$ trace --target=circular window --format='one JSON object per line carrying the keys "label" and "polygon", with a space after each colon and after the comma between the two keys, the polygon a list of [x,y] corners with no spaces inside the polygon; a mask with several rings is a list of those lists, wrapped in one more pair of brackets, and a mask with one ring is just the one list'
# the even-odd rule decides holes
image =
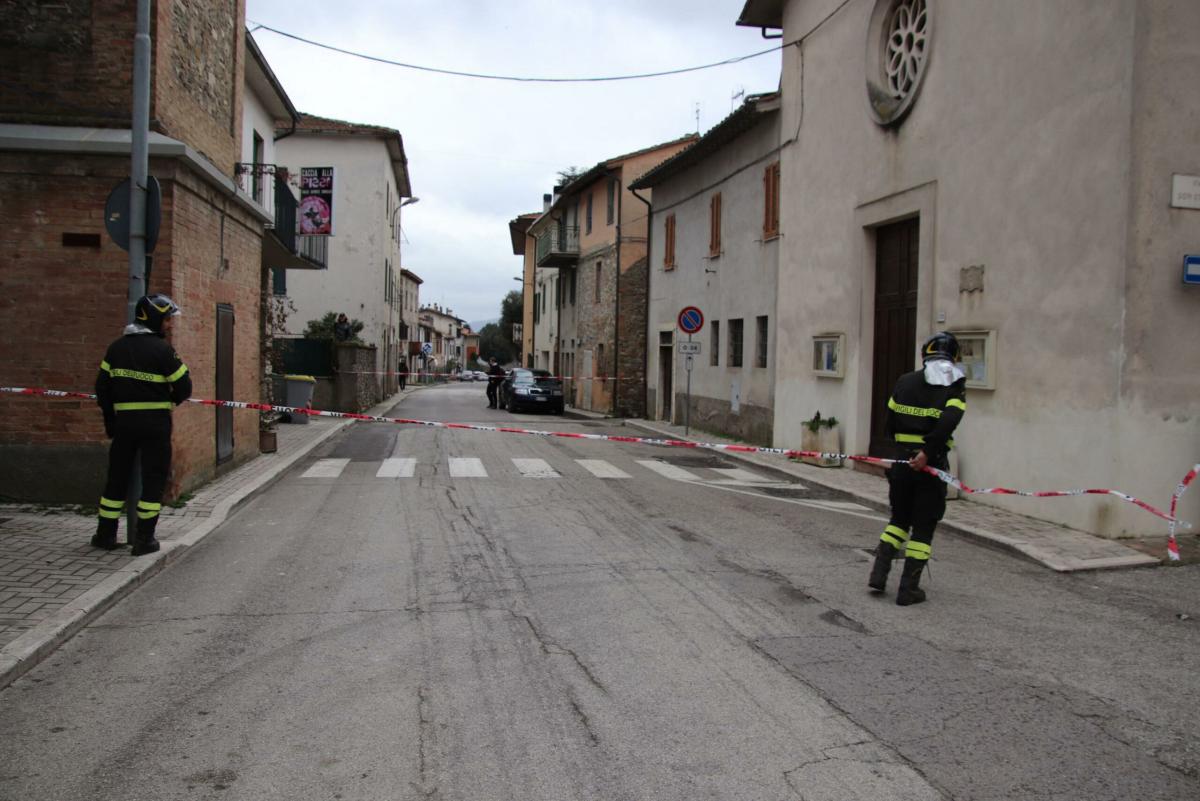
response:
{"label": "circular window", "polygon": [[932,28],[932,0],[877,0],[870,22],[867,43],[867,97],[872,116],[880,125],[897,125],[910,109],[920,87],[929,60]]}

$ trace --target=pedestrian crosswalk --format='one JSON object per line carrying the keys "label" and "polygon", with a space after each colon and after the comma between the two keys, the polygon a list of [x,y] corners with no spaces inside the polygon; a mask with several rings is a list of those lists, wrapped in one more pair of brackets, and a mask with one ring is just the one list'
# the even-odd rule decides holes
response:
{"label": "pedestrian crosswalk", "polygon": [[[375,478],[395,480],[416,478],[420,474],[445,474],[452,478],[475,479],[514,477],[537,479],[553,479],[587,477],[609,480],[626,480],[635,478],[642,470],[670,480],[712,484],[755,487],[784,486],[794,489],[803,489],[802,485],[778,480],[743,468],[683,468],[660,459],[631,460],[624,468],[602,459],[574,459],[552,464],[547,459],[527,457],[491,458],[487,463],[480,457],[453,456],[440,460],[424,460],[414,457],[390,457],[370,466]],[[353,461],[347,458],[322,458],[315,461],[299,476],[304,479],[338,479]]]}

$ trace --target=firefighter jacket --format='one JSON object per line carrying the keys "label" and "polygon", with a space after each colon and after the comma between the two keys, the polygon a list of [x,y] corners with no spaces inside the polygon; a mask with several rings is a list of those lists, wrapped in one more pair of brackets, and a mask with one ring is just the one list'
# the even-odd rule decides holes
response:
{"label": "firefighter jacket", "polygon": [[95,391],[107,428],[119,417],[123,420],[147,420],[164,416],[169,420],[172,407],[191,397],[192,385],[188,370],[173,348],[161,337],[149,332],[126,334],[109,346],[97,376]]}
{"label": "firefighter jacket", "polygon": [[922,449],[931,463],[942,463],[953,444],[952,435],[965,413],[965,377],[948,386],[932,385],[925,381],[923,369],[904,374],[898,381],[889,400],[885,434],[894,442],[900,452],[910,455]]}

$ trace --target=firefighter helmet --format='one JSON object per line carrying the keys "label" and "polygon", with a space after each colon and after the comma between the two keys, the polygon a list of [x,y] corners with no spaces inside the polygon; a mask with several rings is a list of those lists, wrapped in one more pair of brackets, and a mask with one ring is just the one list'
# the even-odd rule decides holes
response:
{"label": "firefighter helmet", "polygon": [[924,362],[936,359],[946,359],[952,362],[958,362],[960,357],[960,346],[955,336],[949,332],[941,331],[936,333],[927,340],[922,347],[922,357]]}
{"label": "firefighter helmet", "polygon": [[161,294],[142,296],[137,302],[135,309],[135,321],[156,333],[161,333],[163,321],[168,317],[178,316],[180,312],[178,305],[168,296]]}

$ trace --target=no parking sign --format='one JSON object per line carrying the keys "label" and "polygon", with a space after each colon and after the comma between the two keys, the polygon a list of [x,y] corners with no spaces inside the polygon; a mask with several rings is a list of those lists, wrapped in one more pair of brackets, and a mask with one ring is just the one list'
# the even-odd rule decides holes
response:
{"label": "no parking sign", "polygon": [[685,306],[679,313],[677,320],[678,326],[681,330],[690,335],[697,333],[703,327],[704,317],[700,309],[694,306]]}

